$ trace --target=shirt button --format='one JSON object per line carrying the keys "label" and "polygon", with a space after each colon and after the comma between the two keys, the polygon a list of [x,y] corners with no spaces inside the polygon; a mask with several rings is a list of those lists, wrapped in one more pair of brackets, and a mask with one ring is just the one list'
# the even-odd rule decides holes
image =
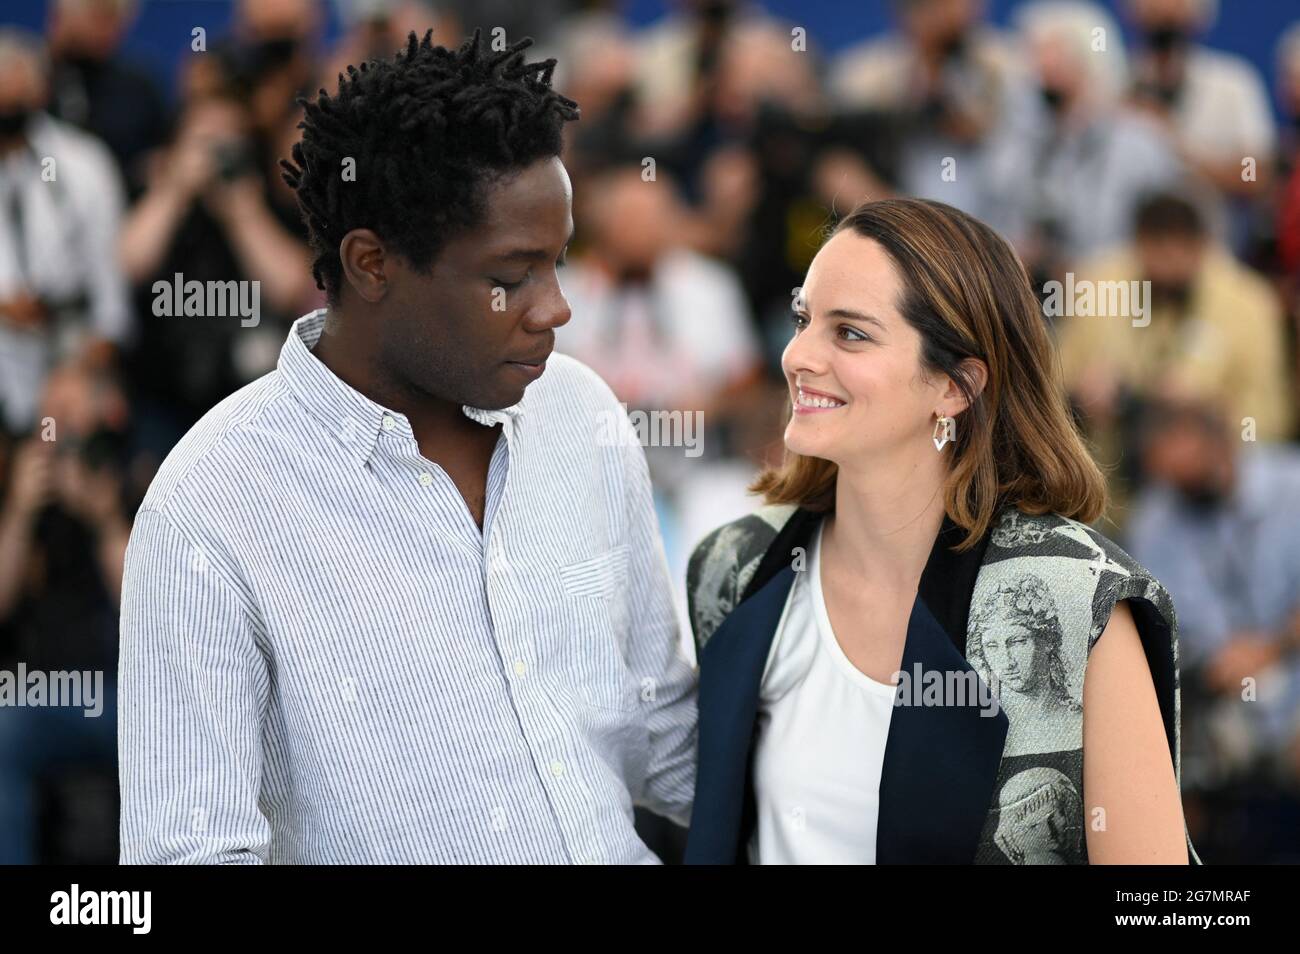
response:
{"label": "shirt button", "polygon": [[385,415],[382,420],[382,426],[384,430],[391,431],[396,425],[395,419],[391,416]]}
{"label": "shirt button", "polygon": [[557,760],[551,763],[550,768],[552,775],[558,778],[564,774],[565,768],[562,762]]}
{"label": "shirt button", "polygon": [[426,487],[431,485],[433,481],[432,473],[426,472],[422,472],[418,478],[420,484]]}
{"label": "shirt button", "polygon": [[522,659],[517,659],[514,663],[514,672],[520,676],[524,675],[526,671],[526,665]]}

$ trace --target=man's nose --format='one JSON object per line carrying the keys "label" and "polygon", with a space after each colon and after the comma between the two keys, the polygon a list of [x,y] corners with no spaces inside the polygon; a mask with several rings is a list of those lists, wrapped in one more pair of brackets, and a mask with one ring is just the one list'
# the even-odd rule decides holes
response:
{"label": "man's nose", "polygon": [[544,301],[531,311],[528,317],[530,330],[537,331],[551,330],[565,325],[571,319],[571,308],[558,283],[554,282]]}

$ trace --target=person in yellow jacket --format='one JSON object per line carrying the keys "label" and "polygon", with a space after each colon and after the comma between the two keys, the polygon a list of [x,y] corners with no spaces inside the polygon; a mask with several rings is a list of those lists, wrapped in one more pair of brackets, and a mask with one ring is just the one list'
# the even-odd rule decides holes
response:
{"label": "person in yellow jacket", "polygon": [[1246,440],[1281,441],[1291,437],[1296,403],[1290,379],[1295,356],[1289,354],[1283,307],[1266,280],[1242,264],[1211,238],[1194,205],[1170,194],[1145,200],[1137,209],[1134,242],[1081,263],[1060,289],[1048,289],[1045,307],[1049,316],[1059,304],[1059,346],[1066,384],[1086,418],[1089,432],[1104,444],[1125,396],[1140,400],[1158,395],[1205,399],[1229,409]]}

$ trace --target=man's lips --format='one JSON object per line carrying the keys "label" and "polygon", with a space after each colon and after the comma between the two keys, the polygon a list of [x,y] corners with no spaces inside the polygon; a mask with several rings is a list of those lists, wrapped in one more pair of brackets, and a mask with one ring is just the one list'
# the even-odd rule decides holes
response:
{"label": "man's lips", "polygon": [[545,363],[552,352],[548,350],[540,355],[524,359],[509,360],[505,363],[533,378],[539,377],[545,369]]}

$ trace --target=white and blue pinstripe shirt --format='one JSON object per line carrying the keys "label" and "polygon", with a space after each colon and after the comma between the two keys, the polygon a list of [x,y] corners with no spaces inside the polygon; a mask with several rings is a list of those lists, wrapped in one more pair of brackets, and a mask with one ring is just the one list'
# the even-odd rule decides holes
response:
{"label": "white and blue pinstripe shirt", "polygon": [[150,488],[131,534],[122,595],[119,720],[122,862],[459,863],[656,862],[632,828],[634,801],[685,824],[693,795],[696,718],[694,669],[681,655],[668,573],[641,446],[599,438],[601,416],[624,413],[610,389],[585,365],[557,353],[518,405],[495,412],[465,407],[467,417],[503,428],[491,460],[482,533],[448,475],[421,455],[408,421],[344,384],[311,354],[325,321],[323,309],[296,321],[273,371],[220,402],[172,450]]}

